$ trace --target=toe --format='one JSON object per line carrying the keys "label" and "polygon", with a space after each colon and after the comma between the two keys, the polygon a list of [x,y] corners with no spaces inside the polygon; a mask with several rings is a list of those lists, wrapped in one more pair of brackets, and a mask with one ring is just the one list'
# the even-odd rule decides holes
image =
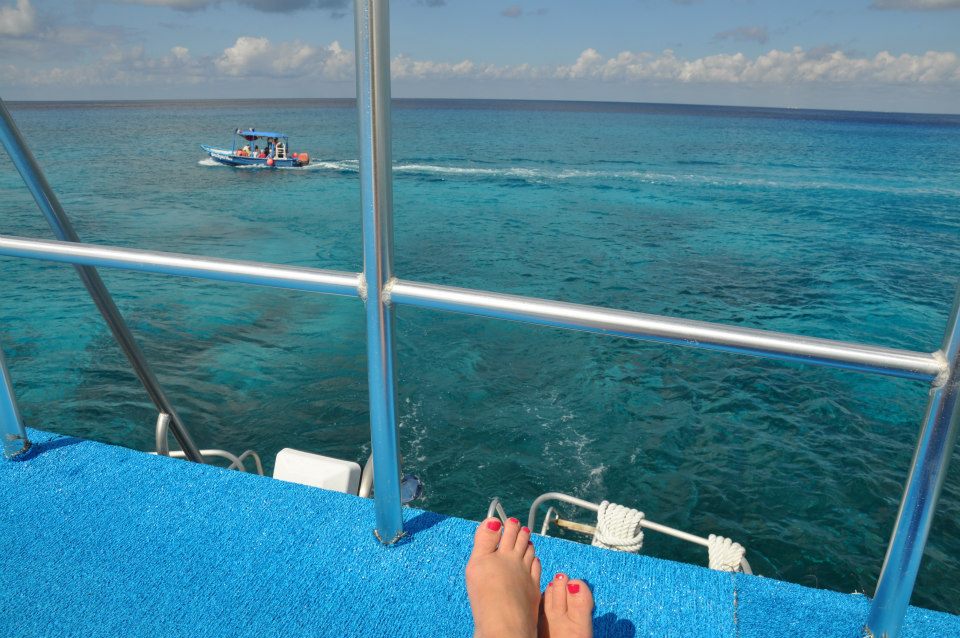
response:
{"label": "toe", "polygon": [[501,529],[502,525],[499,519],[495,517],[490,517],[481,522],[476,531],[473,550],[471,555],[476,556],[493,553],[496,550],[501,537]]}
{"label": "toe", "polygon": [[523,562],[525,566],[529,569],[532,565],[535,557],[535,551],[532,542],[527,541],[526,549],[523,555]]}
{"label": "toe", "polygon": [[592,622],[592,614],[594,606],[594,602],[591,590],[585,581],[578,579],[571,579],[567,585],[567,615],[579,624],[588,624]]}
{"label": "toe", "polygon": [[544,612],[548,619],[564,615],[567,610],[567,602],[566,577],[563,573],[557,575],[548,585],[544,595]]}
{"label": "toe", "polygon": [[519,554],[524,555],[530,546],[530,541],[531,533],[529,528],[525,526],[520,528],[516,541],[515,549]]}
{"label": "toe", "polygon": [[542,567],[539,557],[534,556],[532,561],[531,568],[531,576],[534,583],[539,592],[540,587],[540,583]]}
{"label": "toe", "polygon": [[500,544],[500,548],[501,552],[512,552],[515,550],[520,529],[519,519],[514,518],[509,518],[504,526],[503,535]]}

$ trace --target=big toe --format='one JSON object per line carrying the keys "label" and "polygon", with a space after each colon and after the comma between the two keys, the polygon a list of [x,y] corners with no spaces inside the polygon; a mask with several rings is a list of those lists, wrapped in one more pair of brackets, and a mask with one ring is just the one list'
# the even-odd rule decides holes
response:
{"label": "big toe", "polygon": [[493,553],[496,550],[501,537],[501,533],[502,523],[497,517],[490,517],[481,522],[476,531],[475,536],[473,550],[471,555],[476,556]]}
{"label": "big toe", "polygon": [[592,592],[585,581],[578,579],[571,579],[567,585],[567,616],[579,624],[591,625],[594,606],[594,602]]}

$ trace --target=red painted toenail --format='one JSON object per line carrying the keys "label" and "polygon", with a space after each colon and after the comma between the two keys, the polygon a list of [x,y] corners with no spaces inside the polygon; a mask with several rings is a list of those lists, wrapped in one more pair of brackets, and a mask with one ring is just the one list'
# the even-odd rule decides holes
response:
{"label": "red painted toenail", "polygon": [[579,584],[574,583],[570,583],[567,587],[570,594],[576,594],[579,592],[580,588]]}
{"label": "red painted toenail", "polygon": [[519,520],[515,518],[512,517],[508,519],[508,522],[516,524],[519,524]]}
{"label": "red painted toenail", "polygon": [[527,527],[525,526],[521,528],[521,531],[528,533],[530,533],[530,529]]}
{"label": "red painted toenail", "polygon": [[551,581],[549,584],[548,582],[547,588],[551,587],[553,583]]}
{"label": "red painted toenail", "polygon": [[494,520],[487,523],[487,528],[495,532],[500,530],[501,524],[499,520]]}
{"label": "red painted toenail", "polygon": [[562,574],[556,574],[555,579],[558,580],[562,580],[564,577],[564,575]]}

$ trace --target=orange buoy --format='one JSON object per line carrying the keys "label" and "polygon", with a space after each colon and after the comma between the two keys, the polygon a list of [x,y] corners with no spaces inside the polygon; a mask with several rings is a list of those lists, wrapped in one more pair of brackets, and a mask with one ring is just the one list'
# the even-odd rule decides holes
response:
{"label": "orange buoy", "polygon": [[299,158],[298,157],[298,153],[297,152],[293,152],[295,153],[292,153],[292,157],[295,159]]}
{"label": "orange buoy", "polygon": [[308,164],[310,160],[310,157],[308,153],[302,152],[300,152],[298,158],[298,162],[302,165]]}
{"label": "orange buoy", "polygon": [[266,163],[268,167],[269,165],[271,168],[274,164],[274,160],[272,158],[268,158]]}

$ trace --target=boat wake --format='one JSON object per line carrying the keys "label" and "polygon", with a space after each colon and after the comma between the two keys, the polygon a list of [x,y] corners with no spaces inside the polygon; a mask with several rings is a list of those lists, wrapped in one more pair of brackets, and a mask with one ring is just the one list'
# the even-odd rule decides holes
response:
{"label": "boat wake", "polygon": [[[685,185],[724,188],[744,188],[799,190],[825,190],[904,194],[909,195],[937,195],[960,196],[960,190],[940,187],[930,187],[924,184],[860,183],[805,178],[801,176],[791,179],[766,179],[762,177],[752,177],[683,172],[676,173],[641,170],[633,168],[613,169],[551,168],[512,166],[498,167],[443,165],[415,162],[399,162],[394,165],[394,173],[399,176],[408,175],[441,180],[460,179],[517,181],[532,184],[544,184],[586,180],[592,180],[600,183],[652,185],[656,186]],[[359,173],[359,161],[351,159],[339,160],[313,160],[306,169],[353,174]]]}
{"label": "boat wake", "polygon": [[[401,176],[406,175],[440,180],[459,179],[516,181],[533,185],[583,180],[593,180],[599,183],[639,184],[659,186],[684,185],[726,188],[764,188],[798,190],[826,190],[905,194],[910,195],[937,195],[960,196],[960,190],[940,187],[927,187],[921,184],[872,184],[798,179],[794,180],[772,180],[759,177],[738,177],[693,173],[671,173],[630,169],[619,170],[561,169],[513,166],[499,167],[443,165],[423,163],[401,163],[394,164],[394,173]],[[282,170],[321,171],[354,174],[359,172],[359,160],[347,159],[343,160],[313,160],[305,167],[276,167]],[[230,168],[246,170],[264,170],[266,166],[226,166],[208,157],[197,162],[199,166]]]}

